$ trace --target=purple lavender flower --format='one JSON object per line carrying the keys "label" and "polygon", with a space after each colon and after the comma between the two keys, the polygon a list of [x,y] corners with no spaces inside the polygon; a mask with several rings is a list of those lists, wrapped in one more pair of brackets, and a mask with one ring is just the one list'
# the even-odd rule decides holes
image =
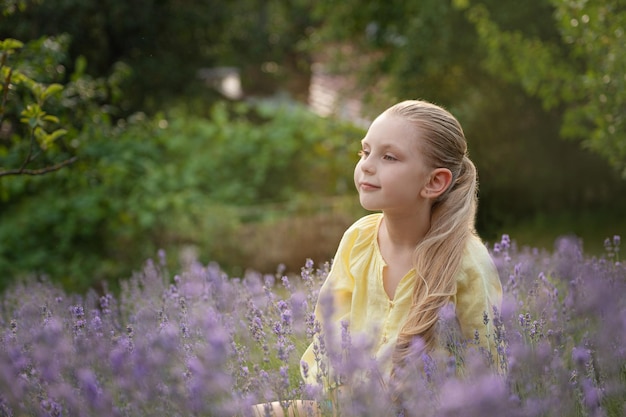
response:
{"label": "purple lavender flower", "polygon": [[[382,367],[390,351],[373,358],[374,340],[350,333],[348,323],[323,329],[312,313],[329,264],[317,270],[308,260],[297,279],[283,271],[271,276],[251,272],[242,278],[227,277],[215,263],[204,266],[192,260],[171,281],[160,266],[148,262],[144,271],[122,284],[120,295],[68,294],[44,281],[18,285],[2,294],[0,322],[0,415],[208,415],[215,416],[250,415],[251,405],[275,400],[287,408],[297,398],[315,399],[344,417],[384,414],[394,409],[406,416],[441,417],[462,413],[469,417],[480,415],[607,415],[625,408],[623,368],[626,358],[626,267],[618,262],[585,255],[577,239],[560,239],[553,250],[519,249],[507,235],[491,250],[505,289],[502,310],[487,316],[497,348],[496,371],[485,366],[485,351],[473,348],[474,340],[464,340],[456,327],[453,307],[441,309],[437,334],[446,355],[415,356],[410,365],[398,370],[398,380],[390,380]],[[320,376],[340,385],[330,393],[317,386],[304,385],[298,374],[314,372],[300,361],[300,354],[313,341]],[[333,315],[332,297],[322,297],[320,310],[326,320]],[[609,239],[615,261],[621,240],[616,235]],[[403,394],[395,399],[391,392],[396,389]]]}
{"label": "purple lavender flower", "polygon": [[574,362],[575,363],[580,367],[584,367],[590,360],[590,354],[588,349],[579,347],[574,347],[572,350],[572,358]]}
{"label": "purple lavender flower", "polygon": [[98,410],[101,406],[101,391],[98,385],[96,376],[91,369],[80,369],[77,373],[77,378],[81,391],[82,395],[86,400],[89,405],[91,409]]}
{"label": "purple lavender flower", "polygon": [[63,407],[58,403],[53,400],[45,399],[41,401],[41,409],[46,417],[63,417]]}

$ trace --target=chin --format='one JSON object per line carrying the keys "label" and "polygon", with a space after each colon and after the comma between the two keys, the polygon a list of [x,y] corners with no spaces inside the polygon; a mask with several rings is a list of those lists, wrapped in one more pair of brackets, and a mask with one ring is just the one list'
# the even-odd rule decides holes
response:
{"label": "chin", "polygon": [[360,199],[360,204],[365,210],[372,211],[380,211],[381,209],[379,207],[367,202],[362,199]]}

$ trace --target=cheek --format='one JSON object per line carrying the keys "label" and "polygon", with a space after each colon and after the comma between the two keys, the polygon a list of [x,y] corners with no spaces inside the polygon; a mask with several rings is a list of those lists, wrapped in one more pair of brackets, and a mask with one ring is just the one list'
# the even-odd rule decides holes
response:
{"label": "cheek", "polygon": [[360,165],[361,167],[361,161],[360,161],[355,165],[353,176],[355,185],[357,184],[359,176],[359,174],[361,170]]}

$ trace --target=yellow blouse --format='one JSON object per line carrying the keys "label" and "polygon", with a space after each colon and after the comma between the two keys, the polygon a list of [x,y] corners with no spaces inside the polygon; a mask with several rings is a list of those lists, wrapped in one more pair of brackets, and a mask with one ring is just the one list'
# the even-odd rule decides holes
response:
{"label": "yellow blouse", "polygon": [[[410,307],[412,289],[415,273],[413,269],[404,276],[398,285],[394,299],[390,299],[383,286],[383,269],[386,264],[380,252],[377,239],[379,226],[383,217],[382,212],[366,216],[357,221],[344,233],[328,276],[320,291],[319,300],[333,296],[333,312],[331,319],[336,332],[341,332],[339,324],[344,321],[348,322],[350,335],[366,332],[376,341],[373,354],[377,356],[394,348],[397,337]],[[491,313],[493,305],[500,306],[502,295],[502,289],[497,270],[486,248],[479,238],[475,236],[468,241],[462,261],[461,269],[457,277],[457,291],[452,300],[463,337],[469,340],[474,338],[475,330],[479,330],[480,344],[490,350],[494,349],[492,340],[485,337],[485,333],[491,333],[489,321],[486,331],[483,319],[484,312]],[[318,372],[313,343],[311,343],[301,358],[308,366],[307,372],[302,372],[305,382],[316,385]],[[316,319],[322,321],[319,301],[315,310]],[[389,374],[392,366],[389,362],[386,370]]]}

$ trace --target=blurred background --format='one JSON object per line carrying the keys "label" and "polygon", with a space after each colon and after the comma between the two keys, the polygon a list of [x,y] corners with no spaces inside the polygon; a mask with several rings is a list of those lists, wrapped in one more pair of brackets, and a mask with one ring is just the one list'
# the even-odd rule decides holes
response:
{"label": "blurred background", "polygon": [[565,0],[389,0],[383,1],[333,0],[5,0],[0,6],[1,99],[0,112],[0,289],[28,276],[47,276],[72,291],[113,287],[153,258],[175,270],[190,259],[218,262],[230,275],[241,275],[248,269],[274,273],[280,264],[297,273],[308,257],[320,262],[331,259],[344,229],[362,214],[351,179],[359,143],[371,118],[400,99],[421,98],[446,106],[462,122],[480,177],[479,232],[486,242],[495,242],[505,232],[521,245],[551,249],[557,236],[580,236],[588,253],[601,255],[605,238],[626,233],[626,53],[625,49],[626,7],[622,0],[569,1]]}

